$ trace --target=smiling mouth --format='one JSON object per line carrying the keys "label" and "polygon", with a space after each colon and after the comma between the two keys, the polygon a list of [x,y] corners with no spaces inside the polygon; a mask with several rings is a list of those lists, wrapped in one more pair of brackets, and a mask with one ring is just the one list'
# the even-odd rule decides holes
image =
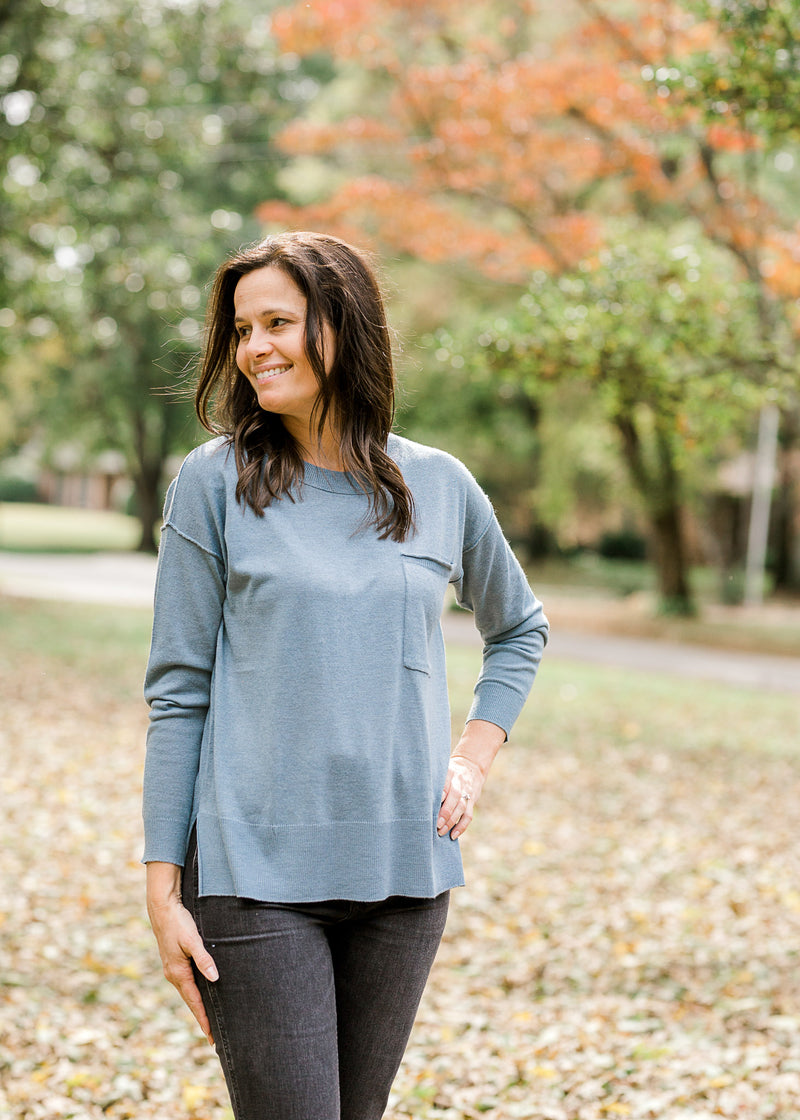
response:
{"label": "smiling mouth", "polygon": [[289,371],[292,367],[291,363],[267,369],[252,371],[258,384],[264,384],[281,375]]}

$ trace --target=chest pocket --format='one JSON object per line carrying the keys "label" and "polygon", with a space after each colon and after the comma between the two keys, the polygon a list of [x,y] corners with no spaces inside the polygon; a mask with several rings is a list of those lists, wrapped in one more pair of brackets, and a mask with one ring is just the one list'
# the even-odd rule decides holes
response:
{"label": "chest pocket", "polygon": [[405,603],[403,645],[404,666],[430,675],[429,641],[439,623],[446,591],[451,574],[451,568],[448,562],[429,555],[402,554],[405,580]]}

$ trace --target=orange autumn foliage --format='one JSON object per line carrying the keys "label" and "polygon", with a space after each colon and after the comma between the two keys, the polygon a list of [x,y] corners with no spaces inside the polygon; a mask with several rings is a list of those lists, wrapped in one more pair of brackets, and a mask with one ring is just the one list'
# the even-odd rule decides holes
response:
{"label": "orange autumn foliage", "polygon": [[709,170],[709,153],[735,156],[758,146],[761,141],[737,123],[705,124],[675,61],[715,45],[716,28],[676,0],[636,0],[630,19],[619,18],[604,0],[575,0],[582,17],[559,38],[537,36],[535,6],[526,0],[498,7],[497,0],[479,0],[465,7],[448,0],[304,0],[272,14],[272,30],[282,50],[303,56],[324,51],[339,63],[375,76],[374,95],[350,118],[294,121],[278,140],[286,152],[319,156],[334,154],[353,174],[328,198],[305,208],[265,201],[258,213],[263,222],[308,226],[314,223],[432,261],[461,260],[493,277],[522,282],[532,268],[566,269],[589,257],[602,241],[606,219],[648,203],[689,215],[781,295],[800,296],[800,273],[795,256],[796,235],[780,234],[781,222],[765,200],[732,175],[720,181]]}
{"label": "orange autumn foliage", "polygon": [[345,121],[322,124],[315,124],[302,120],[293,121],[281,132],[281,146],[284,151],[293,154],[316,154],[328,152],[334,148],[349,142],[377,144],[382,142],[388,144],[396,144],[403,139],[403,134],[397,127],[374,119],[359,116],[349,118]]}
{"label": "orange autumn foliage", "polygon": [[739,153],[758,148],[762,146],[760,138],[739,127],[728,124],[719,123],[709,126],[706,135],[708,142],[715,150]]}
{"label": "orange autumn foliage", "polygon": [[[533,241],[512,241],[504,235],[478,225],[432,199],[426,194],[376,176],[350,180],[330,201],[304,207],[294,207],[282,202],[265,203],[258,211],[262,221],[293,227],[305,226],[336,231],[339,235],[356,242],[379,240],[402,252],[433,262],[458,260],[478,266],[488,276],[498,279],[528,275],[532,269],[554,266],[547,252]],[[587,243],[587,230],[571,215],[563,231],[577,242]],[[408,222],[408,214],[414,214],[414,222]]]}

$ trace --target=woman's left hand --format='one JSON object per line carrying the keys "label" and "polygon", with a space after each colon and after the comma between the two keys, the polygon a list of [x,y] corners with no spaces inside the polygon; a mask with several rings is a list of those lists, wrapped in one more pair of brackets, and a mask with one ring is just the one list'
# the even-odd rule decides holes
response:
{"label": "woman's left hand", "polygon": [[468,828],[473,818],[474,809],[493,761],[506,736],[505,731],[496,724],[479,719],[468,721],[451,757],[437,821],[437,833],[443,837],[449,832],[452,839],[458,839]]}
{"label": "woman's left hand", "polygon": [[456,839],[465,832],[473,818],[474,808],[483,787],[484,777],[479,766],[470,760],[455,755],[451,758],[443,793],[437,824],[438,835],[443,836],[450,832],[451,838]]}

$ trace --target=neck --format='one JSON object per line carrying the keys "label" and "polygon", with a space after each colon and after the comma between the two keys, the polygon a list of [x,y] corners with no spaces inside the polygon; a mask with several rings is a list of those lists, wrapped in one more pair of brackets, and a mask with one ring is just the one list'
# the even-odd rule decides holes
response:
{"label": "neck", "polygon": [[329,453],[318,447],[301,447],[301,453],[304,461],[318,467],[326,469],[341,471],[345,469],[338,447]]}
{"label": "neck", "polygon": [[294,438],[304,461],[321,468],[341,471],[345,468],[341,454],[341,445],[339,437],[331,426],[327,423],[320,439],[317,432],[312,432],[307,428],[301,432],[295,430],[290,424],[285,424],[286,428]]}

